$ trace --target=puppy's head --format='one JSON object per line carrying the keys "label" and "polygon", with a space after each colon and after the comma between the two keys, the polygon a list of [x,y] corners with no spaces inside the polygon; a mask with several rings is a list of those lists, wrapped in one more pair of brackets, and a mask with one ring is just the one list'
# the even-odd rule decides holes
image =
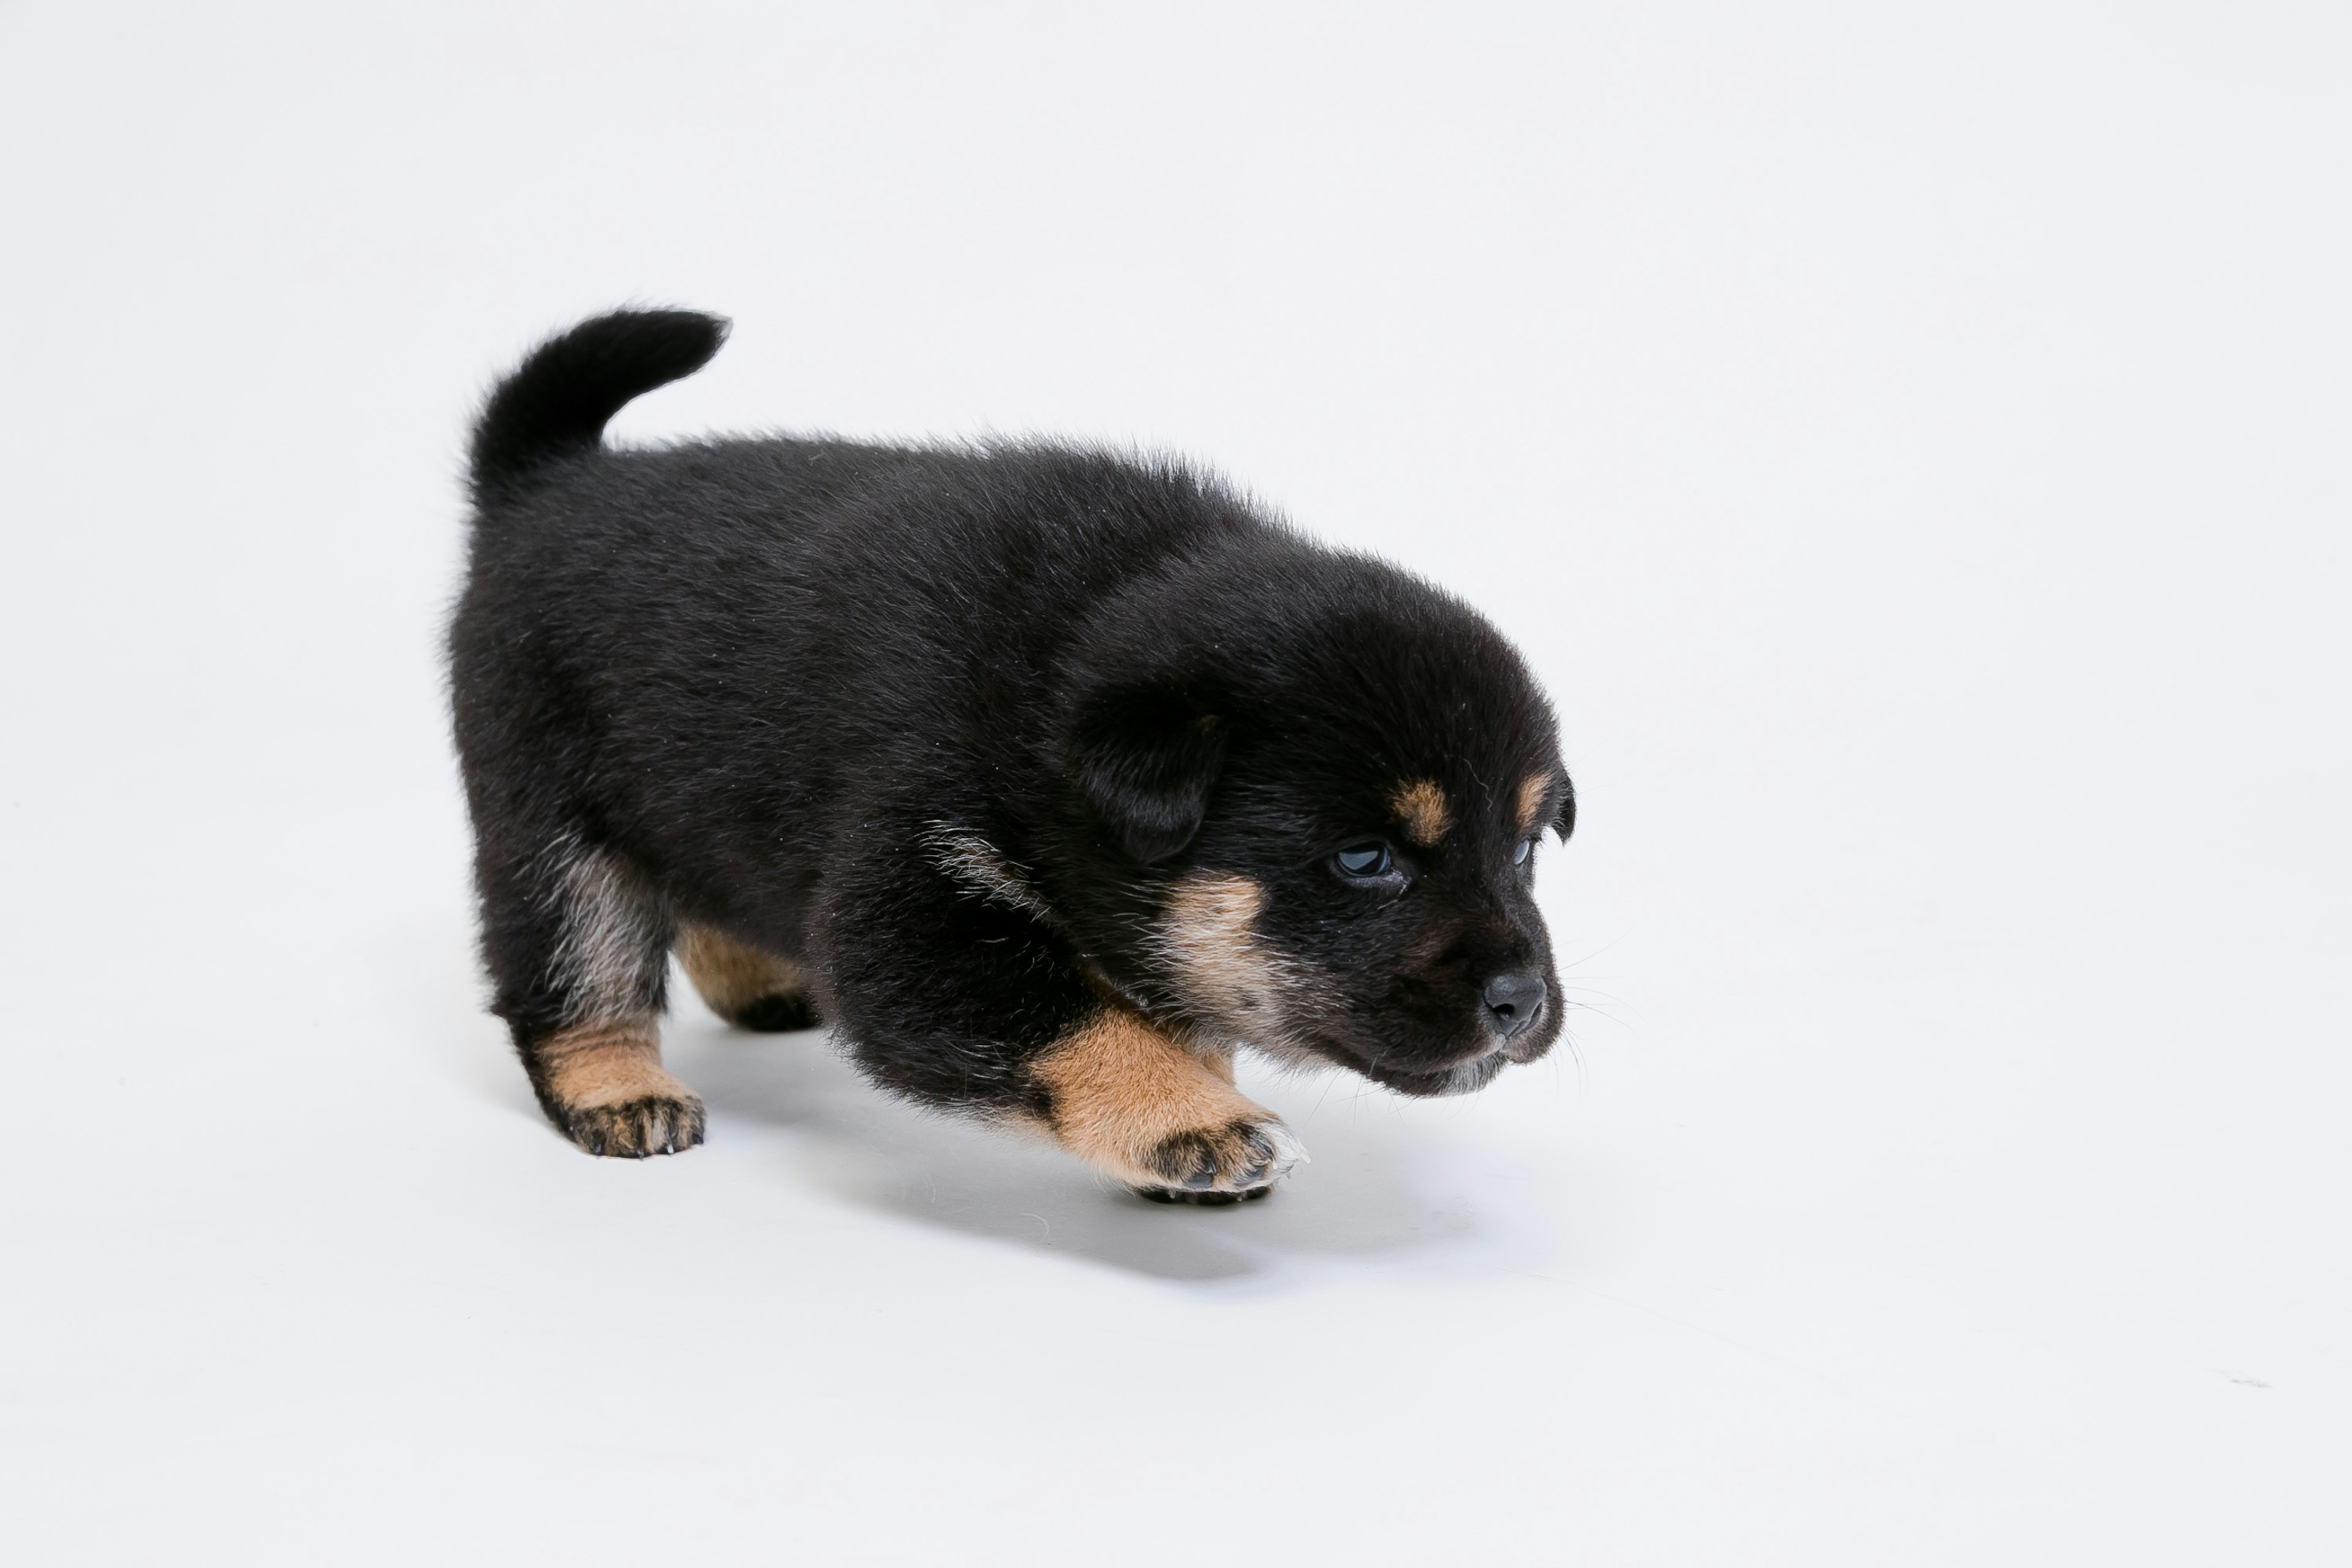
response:
{"label": "puppy's head", "polygon": [[1079,879],[1097,960],[1124,990],[1202,1033],[1298,1060],[1339,1063],[1407,1094],[1462,1093],[1549,1049],[1559,1032],[1559,985],[1533,888],[1540,837],[1570,833],[1575,806],[1549,710],[1515,650],[1468,608],[1385,564],[1302,549],[1129,606],[1133,624],[1098,647],[1070,710],[1066,760],[1095,853]]}

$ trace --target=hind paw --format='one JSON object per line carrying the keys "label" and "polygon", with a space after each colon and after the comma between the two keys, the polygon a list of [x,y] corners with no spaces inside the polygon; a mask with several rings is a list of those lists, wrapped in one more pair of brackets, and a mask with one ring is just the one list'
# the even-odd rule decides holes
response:
{"label": "hind paw", "polygon": [[705,1112],[700,1100],[693,1096],[651,1095],[615,1103],[572,1110],[565,1114],[562,1131],[574,1143],[590,1153],[609,1157],[637,1158],[677,1152],[699,1145],[705,1134]]}
{"label": "hind paw", "polygon": [[722,1015],[732,1026],[753,1032],[797,1032],[817,1027],[822,1022],[812,1002],[804,994],[778,993],[761,996]]}

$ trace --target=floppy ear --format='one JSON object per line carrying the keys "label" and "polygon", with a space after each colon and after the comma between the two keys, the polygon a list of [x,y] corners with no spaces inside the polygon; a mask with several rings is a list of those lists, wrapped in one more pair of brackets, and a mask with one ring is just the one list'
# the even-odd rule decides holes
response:
{"label": "floppy ear", "polygon": [[1573,782],[1563,777],[1564,791],[1561,804],[1550,826],[1563,843],[1569,839],[1575,826],[1577,806]]}
{"label": "floppy ear", "polygon": [[1179,853],[1195,837],[1224,755],[1227,731],[1220,719],[1181,693],[1160,687],[1125,687],[1102,693],[1083,705],[1073,726],[1068,754],[1075,783],[1092,811],[1130,857],[1150,865]]}

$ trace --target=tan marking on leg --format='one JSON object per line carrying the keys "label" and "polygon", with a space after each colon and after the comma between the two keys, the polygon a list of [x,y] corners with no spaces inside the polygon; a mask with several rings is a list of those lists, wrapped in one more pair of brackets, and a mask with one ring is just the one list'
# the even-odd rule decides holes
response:
{"label": "tan marking on leg", "polygon": [[593,1109],[656,1095],[692,1099],[691,1090],[661,1068],[657,1031],[651,1019],[581,1025],[563,1030],[539,1046],[536,1052],[549,1094],[570,1110]]}
{"label": "tan marking on leg", "polygon": [[1538,770],[1526,777],[1519,786],[1517,798],[1517,819],[1519,831],[1523,837],[1536,831],[1538,815],[1552,785],[1553,776],[1549,770]]}
{"label": "tan marking on leg", "polygon": [[1452,825],[1451,812],[1442,789],[1434,781],[1424,779],[1402,783],[1391,797],[1390,805],[1404,826],[1409,841],[1422,847],[1433,847],[1444,837]]}
{"label": "tan marking on leg", "polygon": [[720,1016],[731,1018],[743,1008],[770,996],[803,994],[808,978],[801,964],[744,944],[706,926],[688,924],[683,929],[676,950],[688,976],[705,1003]]}
{"label": "tan marking on leg", "polygon": [[1276,1116],[1242,1096],[1233,1086],[1230,1059],[1188,1049],[1130,1013],[1108,1008],[1041,1055],[1032,1070],[1051,1097],[1051,1130],[1061,1145],[1107,1173],[1138,1187],[1233,1194],[1269,1185],[1304,1154]]}
{"label": "tan marking on leg", "polygon": [[637,1158],[690,1148],[702,1141],[705,1121],[704,1106],[692,1091],[661,1067],[656,1026],[649,1016],[576,1025],[536,1044],[528,1054],[542,1103],[563,1133],[589,1152]]}

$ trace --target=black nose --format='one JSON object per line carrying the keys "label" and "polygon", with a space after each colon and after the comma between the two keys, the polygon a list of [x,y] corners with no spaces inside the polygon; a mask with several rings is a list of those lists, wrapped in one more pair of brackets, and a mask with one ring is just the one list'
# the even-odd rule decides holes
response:
{"label": "black nose", "polygon": [[1529,1026],[1542,1012],[1548,988],[1542,977],[1530,972],[1501,974],[1488,980],[1481,994],[1487,1011],[1489,1026],[1503,1040],[1514,1037]]}

